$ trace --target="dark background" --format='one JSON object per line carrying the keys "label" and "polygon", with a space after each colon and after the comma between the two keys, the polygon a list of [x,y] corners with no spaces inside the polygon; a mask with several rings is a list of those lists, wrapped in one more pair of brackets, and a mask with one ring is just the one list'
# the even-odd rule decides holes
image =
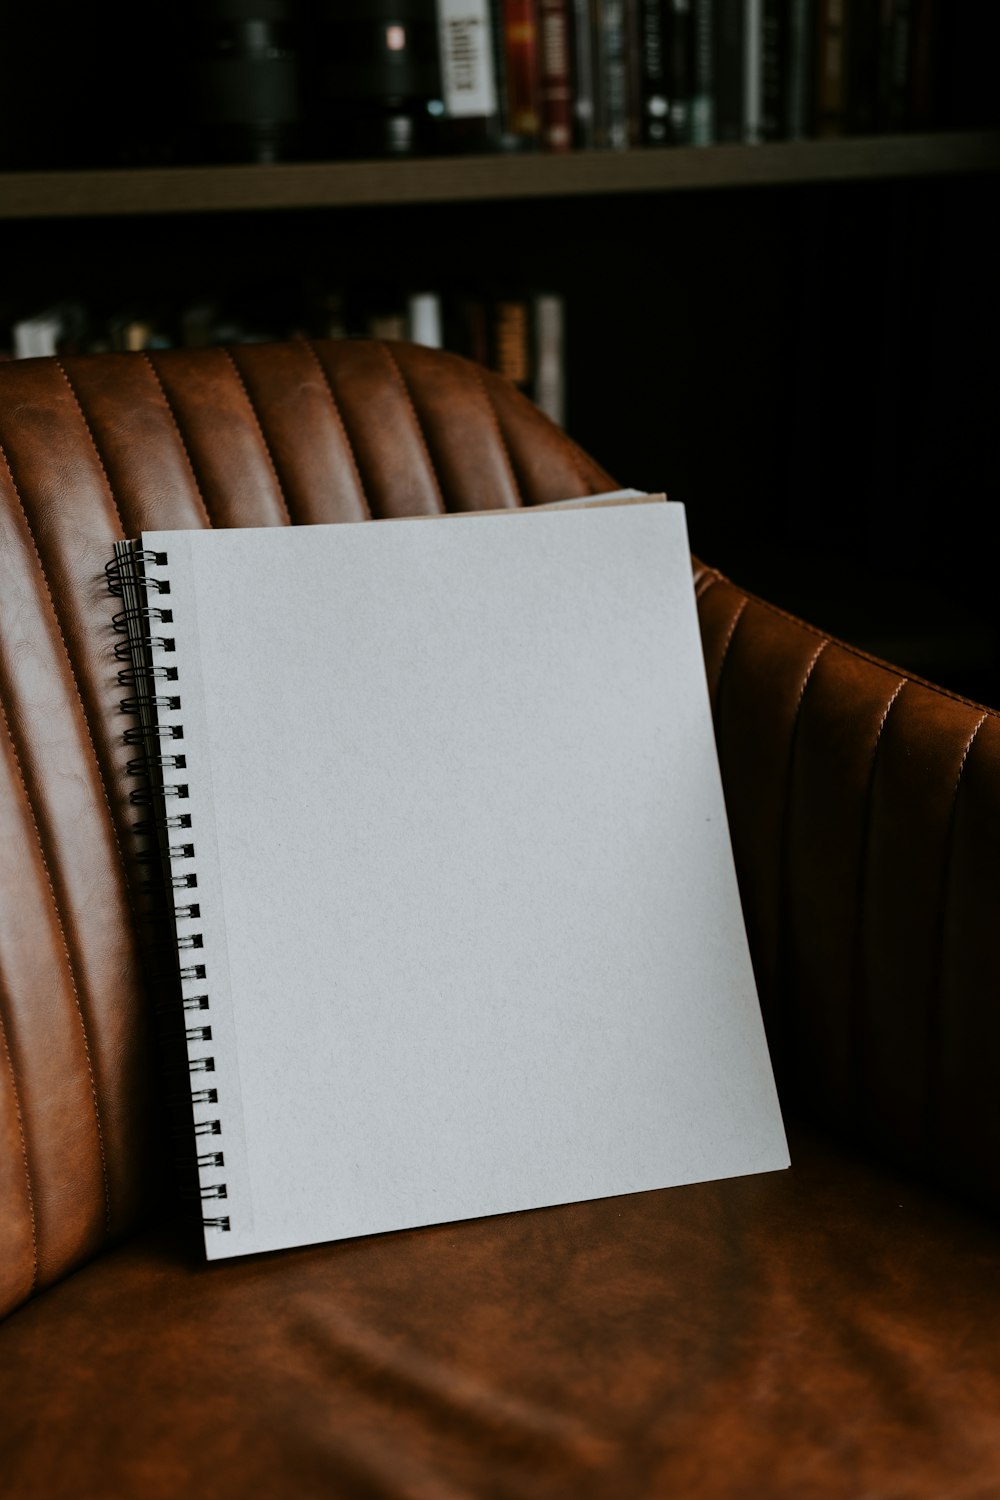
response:
{"label": "dark background", "polygon": [[[666,491],[686,504],[694,550],[742,584],[864,648],[973,697],[1000,707],[1000,634],[991,540],[997,498],[998,178],[994,175],[501,203],[129,218],[9,221],[0,225],[0,319],[6,325],[64,299],[84,302],[98,317],[217,297],[263,336],[310,328],[316,304],[328,291],[387,301],[418,290],[503,296],[559,291],[567,302],[569,431],[624,484]],[[85,165],[170,160],[171,123],[184,114],[184,7],[54,6],[25,15],[5,7],[0,67],[0,162],[11,165]],[[996,125],[997,5],[957,5],[939,68],[939,120],[944,128]]]}

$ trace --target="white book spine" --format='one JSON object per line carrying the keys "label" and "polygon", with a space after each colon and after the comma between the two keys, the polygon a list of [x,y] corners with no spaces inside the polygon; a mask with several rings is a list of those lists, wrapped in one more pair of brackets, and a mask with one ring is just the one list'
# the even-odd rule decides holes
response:
{"label": "white book spine", "polygon": [[411,296],[408,301],[408,327],[410,340],[425,347],[438,348],[443,347],[443,335],[441,297],[435,293],[422,293]]}
{"label": "white book spine", "polygon": [[445,112],[452,118],[488,117],[496,114],[497,102],[490,18],[488,0],[437,0],[439,45]]}

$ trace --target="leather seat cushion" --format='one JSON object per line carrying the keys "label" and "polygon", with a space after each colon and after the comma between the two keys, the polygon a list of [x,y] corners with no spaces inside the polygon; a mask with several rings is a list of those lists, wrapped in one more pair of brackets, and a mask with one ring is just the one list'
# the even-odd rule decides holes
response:
{"label": "leather seat cushion", "polygon": [[101,1257],[14,1314],[0,1331],[0,1471],[9,1500],[111,1497],[403,1497],[413,1500],[556,1497],[762,1497],[968,1500],[1000,1494],[1000,1238],[991,1222],[811,1137],[792,1135],[792,1171],[393,1234],[205,1266],[186,1230],[153,1230]]}

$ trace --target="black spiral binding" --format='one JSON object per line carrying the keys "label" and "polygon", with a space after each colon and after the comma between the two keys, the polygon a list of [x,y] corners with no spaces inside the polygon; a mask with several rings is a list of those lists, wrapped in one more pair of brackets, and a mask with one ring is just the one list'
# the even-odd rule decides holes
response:
{"label": "black spiral binding", "polygon": [[[140,721],[123,732],[124,744],[141,752],[127,762],[126,774],[142,780],[128,794],[131,806],[149,811],[131,826],[136,834],[156,841],[136,855],[141,866],[162,866],[164,882],[172,897],[173,939],[183,993],[191,982],[206,980],[206,964],[188,955],[204,946],[202,933],[178,933],[177,923],[201,917],[199,897],[176,894],[197,890],[197,874],[173,874],[173,860],[194,857],[191,815],[174,809],[189,796],[187,783],[173,778],[187,769],[183,726],[159,723],[158,713],[181,709],[179,691],[166,685],[178,682],[178,669],[161,661],[174,650],[172,608],[160,600],[171,592],[168,579],[149,576],[146,569],[167,567],[169,555],[125,541],[115,544],[115,556],[105,567],[108,591],[122,601],[122,608],[113,618],[113,628],[120,637],[113,654],[122,665],[117,682],[128,694],[120,700],[120,712]],[[214,1055],[187,1056],[186,1091],[192,1110],[200,1200],[212,1204],[229,1198],[226,1181],[201,1182],[201,1173],[223,1169],[226,1162],[222,1148],[201,1149],[205,1138],[222,1136],[222,1120],[197,1116],[195,1106],[218,1104],[218,1090],[205,1080],[216,1072]],[[184,1046],[212,1041],[211,1006],[208,993],[183,994]],[[232,1222],[227,1214],[202,1213],[204,1228],[230,1232]],[[144,890],[155,892],[160,886],[153,876],[141,883]]]}

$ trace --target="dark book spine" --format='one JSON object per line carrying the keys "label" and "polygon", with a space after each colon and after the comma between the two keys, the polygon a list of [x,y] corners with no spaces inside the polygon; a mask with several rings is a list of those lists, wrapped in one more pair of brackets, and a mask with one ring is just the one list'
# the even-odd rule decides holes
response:
{"label": "dark book spine", "polygon": [[880,122],[884,130],[892,132],[903,130],[907,121],[911,26],[912,17],[910,0],[884,0],[880,76]]}
{"label": "dark book spine", "polygon": [[812,0],[788,0],[786,44],[784,131],[789,139],[800,139],[812,133],[814,109],[814,47],[813,42],[814,20]]}
{"label": "dark book spine", "polygon": [[669,14],[665,0],[641,0],[639,14],[639,86],[641,129],[641,140],[643,145],[666,145],[671,139],[669,80],[667,75],[669,34],[667,28]]}
{"label": "dark book spine", "polygon": [[766,141],[778,140],[785,134],[784,85],[786,69],[786,42],[787,30],[782,0],[763,0],[761,14],[761,138]]}
{"label": "dark book spine", "polygon": [[908,126],[916,130],[928,130],[935,124],[935,97],[936,87],[935,62],[939,49],[939,9],[937,0],[915,0],[911,71],[908,98]]}
{"label": "dark book spine", "polygon": [[580,149],[589,149],[595,145],[595,90],[592,10],[590,0],[570,0],[572,11],[572,104],[575,146]]}
{"label": "dark book spine", "polygon": [[674,143],[685,144],[691,142],[692,60],[692,20],[690,0],[669,0],[668,59],[668,95],[670,106],[671,137]]}
{"label": "dark book spine", "polygon": [[570,61],[568,0],[538,0],[538,16],[540,67],[539,96],[542,146],[549,151],[569,151],[573,143],[573,115]]}
{"label": "dark book spine", "polygon": [[763,0],[743,0],[743,138],[746,143],[754,144],[763,141]]}
{"label": "dark book spine", "polygon": [[509,131],[520,144],[537,144],[540,134],[540,120],[538,78],[538,31],[534,0],[502,0],[504,19],[504,48]]}
{"label": "dark book spine", "polygon": [[816,133],[823,138],[842,135],[846,129],[847,106],[847,44],[848,0],[819,0],[817,32],[816,111]]}
{"label": "dark book spine", "polygon": [[881,3],[856,3],[852,14],[849,42],[846,116],[847,130],[853,134],[870,134],[880,129],[879,108],[880,89],[879,68],[882,26]]}
{"label": "dark book spine", "polygon": [[744,108],[744,58],[743,54],[744,32],[743,0],[715,0],[714,30],[715,126],[715,139],[720,142],[736,142],[743,140]]}
{"label": "dark book spine", "polygon": [[626,17],[624,0],[597,0],[595,38],[595,77],[596,101],[595,144],[604,148],[623,149],[629,146],[629,103]]}
{"label": "dark book spine", "polygon": [[692,81],[691,104],[691,143],[695,145],[710,145],[715,139],[715,77],[714,70],[715,52],[713,34],[714,7],[713,0],[692,0]]}

